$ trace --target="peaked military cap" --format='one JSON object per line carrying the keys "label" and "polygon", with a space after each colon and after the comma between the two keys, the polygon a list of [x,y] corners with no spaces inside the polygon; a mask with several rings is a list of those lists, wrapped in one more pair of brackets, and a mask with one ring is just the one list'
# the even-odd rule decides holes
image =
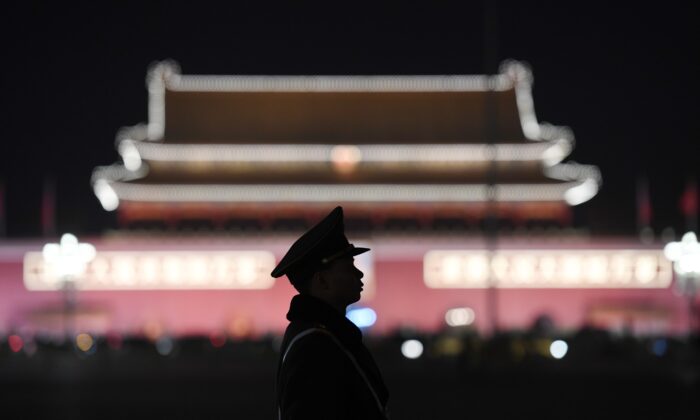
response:
{"label": "peaked military cap", "polygon": [[359,255],[370,250],[369,248],[356,247],[348,241],[344,232],[343,209],[339,206],[334,209],[322,220],[296,240],[279,263],[270,274],[276,278],[287,275],[294,284],[294,278],[313,273],[324,265],[342,257]]}

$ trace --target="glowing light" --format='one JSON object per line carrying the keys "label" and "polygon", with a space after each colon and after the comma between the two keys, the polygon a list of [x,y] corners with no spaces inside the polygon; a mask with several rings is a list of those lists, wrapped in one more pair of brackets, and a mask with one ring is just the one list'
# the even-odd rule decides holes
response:
{"label": "glowing light", "polygon": [[85,333],[81,333],[76,336],[75,343],[77,348],[82,351],[86,353],[93,349],[95,343],[93,337],[89,334]]}
{"label": "glowing light", "polygon": [[567,203],[573,206],[583,203],[589,200],[594,196],[595,196],[598,190],[598,184],[595,180],[591,179],[586,179],[583,183],[567,190],[564,195],[564,198]]}
{"label": "glowing light", "polygon": [[[321,184],[232,184],[228,185],[200,184],[152,184],[115,181],[110,184],[120,199],[131,201],[150,202],[209,202],[213,203],[226,202],[267,202],[276,203],[299,202],[426,202],[482,202],[488,200],[486,184],[339,184],[335,185]],[[563,201],[565,192],[582,184],[578,181],[571,182],[532,184],[501,184],[496,191],[496,200],[506,202]]]}
{"label": "glowing light", "polygon": [[15,353],[17,353],[21,351],[24,345],[24,340],[18,335],[10,335],[8,338],[8,343],[11,351]]}
{"label": "glowing light", "polygon": [[514,278],[514,281],[523,284],[527,284],[533,282],[536,269],[537,260],[534,256],[525,254],[526,255],[517,255],[513,257],[511,261],[512,267],[512,274]]}
{"label": "glowing light", "polygon": [[118,208],[120,201],[118,196],[114,190],[106,180],[102,179],[98,179],[93,185],[93,189],[104,210],[108,211],[112,211]]}
{"label": "glowing light", "polygon": [[128,288],[134,286],[136,277],[134,259],[127,256],[116,256],[112,261],[113,272],[115,284],[121,287]]}
{"label": "glowing light", "polygon": [[[672,279],[671,265],[658,251],[638,250],[532,250],[500,250],[491,257],[491,270],[495,287],[504,288],[664,288],[670,286]],[[476,261],[487,261],[483,251],[453,250],[440,251],[434,250],[424,254],[424,281],[427,286],[433,288],[483,288],[489,286],[486,276],[474,275],[477,270],[470,266]],[[487,274],[486,270],[479,269],[478,273]]]}
{"label": "glowing light", "polygon": [[[548,166],[557,163],[569,153],[571,148],[569,141],[562,139],[552,143],[513,144],[500,144],[491,146],[494,150],[493,157],[486,153],[487,146],[480,144],[382,144],[357,145],[275,144],[172,144],[127,140],[143,160],[177,163],[191,162],[274,163],[282,162],[306,164],[310,162],[322,163],[331,162],[358,164],[362,162],[379,163],[402,163],[409,162],[413,165],[429,162],[440,163],[483,162],[494,158],[498,161],[526,161],[541,160]],[[115,178],[127,175],[122,173],[116,174]]]}
{"label": "glowing light", "polygon": [[216,333],[212,333],[209,338],[210,340],[211,345],[215,348],[221,348],[225,345],[226,341],[226,337],[222,334]]}
{"label": "glowing light", "polygon": [[401,347],[401,351],[403,356],[409,359],[416,359],[420,357],[423,352],[423,345],[420,341],[413,339],[407,340],[402,343]]}
{"label": "glowing light", "polygon": [[247,337],[251,335],[253,331],[253,324],[250,318],[242,316],[233,318],[228,325],[227,331],[230,337],[237,339],[242,339]]}
{"label": "glowing light", "polygon": [[360,150],[357,146],[347,145],[339,145],[334,147],[331,151],[330,157],[336,170],[342,173],[348,173],[353,171],[362,158],[362,154]]}
{"label": "glowing light", "polygon": [[572,282],[572,283],[577,281],[582,271],[582,263],[581,259],[574,255],[569,255],[562,257],[562,263],[561,261],[562,269],[562,274],[564,282]]}
{"label": "glowing light", "polygon": [[557,261],[555,257],[544,255],[539,260],[539,266],[540,274],[541,278],[544,283],[549,283],[555,281],[557,272]]}
{"label": "glowing light", "polygon": [[475,318],[475,313],[472,308],[466,307],[459,308],[453,308],[448,310],[445,315],[445,320],[448,325],[452,327],[466,326],[470,325],[474,322]]}
{"label": "glowing light", "polygon": [[131,171],[137,171],[141,167],[142,163],[141,157],[138,150],[135,146],[133,140],[128,139],[120,142],[119,145],[119,152],[124,162],[124,166]]}
{"label": "glowing light", "polygon": [[[269,274],[275,266],[275,257],[271,252],[265,251],[110,251],[97,254],[85,266],[81,274],[72,275],[73,279],[80,280],[79,286],[81,290],[148,290],[171,289],[266,289],[272,287],[274,280]],[[42,254],[31,252],[24,256],[24,282],[28,290],[59,290],[61,277],[56,267],[44,260]],[[55,247],[49,247],[50,253],[56,253]]]}
{"label": "glowing light", "polygon": [[564,139],[559,139],[551,143],[551,144],[542,154],[541,158],[544,164],[548,166],[552,166],[559,163],[571,153],[572,148],[570,140]]}
{"label": "glowing light", "polygon": [[139,263],[137,264],[138,270],[134,277],[142,277],[144,285],[149,285],[153,286],[157,283],[160,273],[160,263],[159,259],[154,257],[149,256],[145,256],[139,259]]}
{"label": "glowing light", "polygon": [[[187,263],[187,269],[186,273],[194,284],[206,284],[207,280],[209,266],[206,258],[199,256],[191,256],[186,263]],[[241,279],[243,284],[248,284],[255,280],[255,274],[253,270],[252,276],[247,277],[242,274]],[[254,263],[253,265],[252,264],[254,270]]]}
{"label": "glowing light", "polygon": [[462,268],[461,270],[462,262],[460,256],[455,255],[445,258],[443,262],[443,268],[442,272],[445,283],[457,283],[462,276]]}
{"label": "glowing light", "polygon": [[652,344],[652,353],[659,357],[663,356],[666,352],[667,350],[668,344],[666,339],[655,339]]}
{"label": "glowing light", "polygon": [[617,283],[623,285],[631,284],[634,280],[633,274],[633,261],[625,255],[613,255],[610,260],[610,274],[613,280]]}
{"label": "glowing light", "polygon": [[449,356],[454,356],[460,354],[464,348],[463,344],[459,338],[455,337],[447,336],[449,337],[441,337],[436,344],[436,352],[439,354]]}
{"label": "glowing light", "polygon": [[178,68],[172,63],[162,63],[157,66],[160,70],[160,79],[151,77],[152,86],[149,91],[166,88],[173,91],[220,92],[292,92],[296,91],[307,92],[373,92],[458,91],[483,91],[490,90],[494,87],[498,90],[512,89],[514,79],[502,74],[493,76],[475,75],[413,76],[232,76],[210,75],[181,75]]}
{"label": "glowing light", "polygon": [[700,275],[700,245],[694,232],[690,232],[685,233],[680,242],[671,242],[665,246],[664,251],[665,257],[674,262],[674,270],[680,275]]}
{"label": "glowing light", "polygon": [[143,328],[143,332],[147,339],[151,341],[156,341],[163,336],[164,329],[161,323],[155,320],[151,320],[145,323]]}
{"label": "glowing light", "polygon": [[165,256],[163,260],[163,267],[164,279],[165,283],[177,287],[181,284],[181,277],[183,274],[183,262],[179,256],[172,255],[168,256]]}
{"label": "glowing light", "polygon": [[640,256],[637,260],[635,268],[635,275],[641,284],[648,283],[654,281],[658,265],[656,257],[652,256]]}
{"label": "glowing light", "polygon": [[345,316],[359,328],[366,328],[370,327],[375,324],[377,317],[375,311],[370,308],[355,308],[349,310]]}
{"label": "glowing light", "polygon": [[174,347],[174,343],[172,339],[166,336],[162,336],[157,340],[155,344],[157,352],[162,356],[168,356],[172,352]]}
{"label": "glowing light", "polygon": [[560,359],[564,357],[568,351],[568,345],[565,341],[561,340],[554,340],[551,344],[549,349],[551,356],[557,359]]}
{"label": "glowing light", "polygon": [[608,259],[603,256],[591,256],[585,261],[584,266],[585,274],[589,280],[592,284],[599,283],[604,283],[605,281],[608,270]]}
{"label": "glowing light", "polygon": [[252,285],[256,281],[259,276],[257,272],[258,268],[254,260],[248,259],[242,259],[238,261],[236,273],[239,280],[239,283],[243,286],[248,286]]}
{"label": "glowing light", "polygon": [[45,245],[42,251],[42,255],[48,269],[53,275],[53,281],[59,281],[74,280],[82,275],[86,270],[87,264],[95,258],[96,251],[93,245],[86,243],[79,243],[77,238],[69,233],[65,233],[61,238],[59,244],[51,243]]}

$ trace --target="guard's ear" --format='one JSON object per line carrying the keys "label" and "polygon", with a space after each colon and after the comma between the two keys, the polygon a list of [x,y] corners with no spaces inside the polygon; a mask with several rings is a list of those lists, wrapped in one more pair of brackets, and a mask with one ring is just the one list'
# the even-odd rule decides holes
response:
{"label": "guard's ear", "polygon": [[318,271],[313,274],[311,281],[313,286],[318,290],[324,290],[328,289],[329,285],[326,278],[325,277],[320,271]]}

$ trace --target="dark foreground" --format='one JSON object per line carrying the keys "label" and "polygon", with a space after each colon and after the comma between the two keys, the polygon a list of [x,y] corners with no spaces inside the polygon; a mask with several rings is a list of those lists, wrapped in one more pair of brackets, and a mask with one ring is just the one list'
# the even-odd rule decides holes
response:
{"label": "dark foreground", "polygon": [[[425,345],[425,352],[417,359],[403,358],[400,348],[407,334],[367,340],[381,367],[392,394],[390,406],[393,419],[663,419],[696,419],[700,410],[699,395],[700,352],[697,339],[679,340],[660,338],[639,339],[615,337],[596,331],[583,331],[565,338],[569,346],[567,354],[559,361],[549,354],[550,338],[511,333],[487,341],[474,335],[449,333],[420,338]],[[0,340],[0,419],[126,419],[130,418],[177,419],[274,419],[273,387],[277,358],[277,338],[224,342],[206,337],[160,342],[159,346],[142,339],[109,340],[100,339],[85,352],[72,345],[38,340],[34,343],[25,342],[21,350],[14,352],[6,336]]]}

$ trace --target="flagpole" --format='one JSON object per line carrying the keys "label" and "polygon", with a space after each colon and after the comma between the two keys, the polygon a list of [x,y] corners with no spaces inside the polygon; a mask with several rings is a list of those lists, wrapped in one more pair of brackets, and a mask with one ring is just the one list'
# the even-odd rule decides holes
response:
{"label": "flagpole", "polygon": [[644,243],[649,243],[653,241],[653,230],[651,227],[651,222],[653,214],[650,195],[648,178],[645,176],[637,176],[636,195],[637,219],[637,230],[640,240]]}
{"label": "flagpole", "polygon": [[694,176],[690,176],[687,180],[685,189],[681,197],[680,203],[680,207],[685,219],[685,223],[686,231],[696,232],[698,227],[698,201],[697,184]]}
{"label": "flagpole", "polygon": [[[499,331],[498,306],[498,285],[494,274],[492,261],[498,246],[498,226],[497,219],[498,207],[497,190],[498,186],[497,161],[495,142],[496,125],[498,120],[495,93],[495,88],[489,78],[489,85],[485,95],[485,135],[488,146],[489,160],[489,165],[486,176],[486,210],[484,214],[486,247],[489,266],[488,287],[486,291],[486,307],[491,335],[497,335]],[[484,0],[484,74],[489,75],[495,73],[498,57],[498,5],[496,0]]]}
{"label": "flagpole", "polygon": [[41,214],[41,221],[42,233],[44,237],[49,237],[55,235],[55,181],[51,176],[44,179],[42,195]]}

